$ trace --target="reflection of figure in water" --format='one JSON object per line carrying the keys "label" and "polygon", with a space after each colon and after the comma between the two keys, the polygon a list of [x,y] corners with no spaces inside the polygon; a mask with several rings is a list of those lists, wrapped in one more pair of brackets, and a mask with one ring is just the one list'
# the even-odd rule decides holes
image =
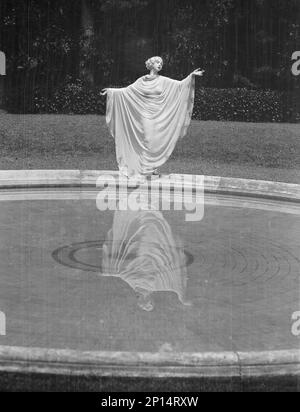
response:
{"label": "reflection of figure in water", "polygon": [[178,140],[186,135],[191,119],[194,105],[195,85],[195,76],[203,76],[204,71],[199,69],[192,72],[185,80],[178,81],[158,74],[163,68],[163,59],[157,56],[150,59],[145,63],[150,74],[139,78],[136,82],[127,87],[116,89],[112,88],[104,89],[102,95],[107,95],[107,106],[106,121],[111,134],[115,138],[117,159],[120,171],[128,177],[139,175],[146,175],[157,174],[157,168],[162,166],[168,159],[172,153]]}
{"label": "reflection of figure in water", "polygon": [[102,267],[104,276],[112,276],[119,277],[132,287],[137,294],[139,307],[146,311],[152,311],[154,307],[151,296],[153,292],[172,291],[176,293],[181,303],[185,305],[190,305],[184,300],[187,278],[186,259],[181,241],[173,236],[171,229],[161,213],[157,211],[142,211],[138,212],[128,211],[115,211],[113,226],[109,233],[103,249],[103,262]]}

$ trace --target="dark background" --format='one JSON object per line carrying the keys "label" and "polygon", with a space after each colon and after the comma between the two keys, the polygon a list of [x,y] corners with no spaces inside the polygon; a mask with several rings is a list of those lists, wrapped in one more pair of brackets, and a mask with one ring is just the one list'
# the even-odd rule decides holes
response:
{"label": "dark background", "polygon": [[[300,0],[79,0],[0,0],[0,49],[7,55],[7,75],[2,83],[2,107],[13,112],[42,112],[93,113],[93,107],[97,113],[104,113],[103,99],[99,99],[99,90],[104,87],[128,85],[146,72],[144,61],[154,55],[161,55],[165,60],[164,75],[179,79],[186,77],[193,69],[200,67],[207,71],[201,83],[206,102],[217,99],[215,89],[244,89],[246,94],[241,96],[232,91],[229,97],[220,94],[219,99],[249,99],[249,91],[274,91],[276,98],[268,103],[283,102],[285,112],[281,120],[298,120],[299,110],[297,91],[299,79],[291,73],[291,57],[293,52],[300,49]],[[209,89],[215,90],[213,96]],[[266,94],[263,99],[270,99]]]}

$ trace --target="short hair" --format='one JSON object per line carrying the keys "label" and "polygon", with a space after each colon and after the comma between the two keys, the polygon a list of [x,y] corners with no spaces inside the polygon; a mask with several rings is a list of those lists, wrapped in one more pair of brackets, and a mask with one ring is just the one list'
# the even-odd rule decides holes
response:
{"label": "short hair", "polygon": [[156,62],[161,62],[163,66],[164,63],[163,60],[160,56],[155,56],[153,57],[152,57],[145,62],[147,70],[151,70],[153,68],[153,64]]}

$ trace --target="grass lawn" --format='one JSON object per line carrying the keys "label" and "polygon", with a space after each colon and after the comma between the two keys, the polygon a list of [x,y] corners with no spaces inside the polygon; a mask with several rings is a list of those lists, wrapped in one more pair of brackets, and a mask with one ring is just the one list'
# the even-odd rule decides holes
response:
{"label": "grass lawn", "polygon": [[[300,141],[299,124],[240,123],[236,122],[205,122],[193,121],[187,137],[179,142],[173,155],[161,171],[167,173],[194,173],[215,176],[221,176],[280,181],[300,184]],[[13,169],[78,169],[117,170],[114,142],[106,127],[104,116],[27,115],[20,115],[0,114],[0,142],[1,146],[0,169],[4,170]]]}

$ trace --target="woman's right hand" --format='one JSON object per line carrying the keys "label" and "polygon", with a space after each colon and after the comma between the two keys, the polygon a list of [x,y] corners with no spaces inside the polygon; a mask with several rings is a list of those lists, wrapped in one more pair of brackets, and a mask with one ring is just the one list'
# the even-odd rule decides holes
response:
{"label": "woman's right hand", "polygon": [[104,88],[100,94],[102,96],[106,96],[108,91],[108,90],[106,87],[105,90]]}

